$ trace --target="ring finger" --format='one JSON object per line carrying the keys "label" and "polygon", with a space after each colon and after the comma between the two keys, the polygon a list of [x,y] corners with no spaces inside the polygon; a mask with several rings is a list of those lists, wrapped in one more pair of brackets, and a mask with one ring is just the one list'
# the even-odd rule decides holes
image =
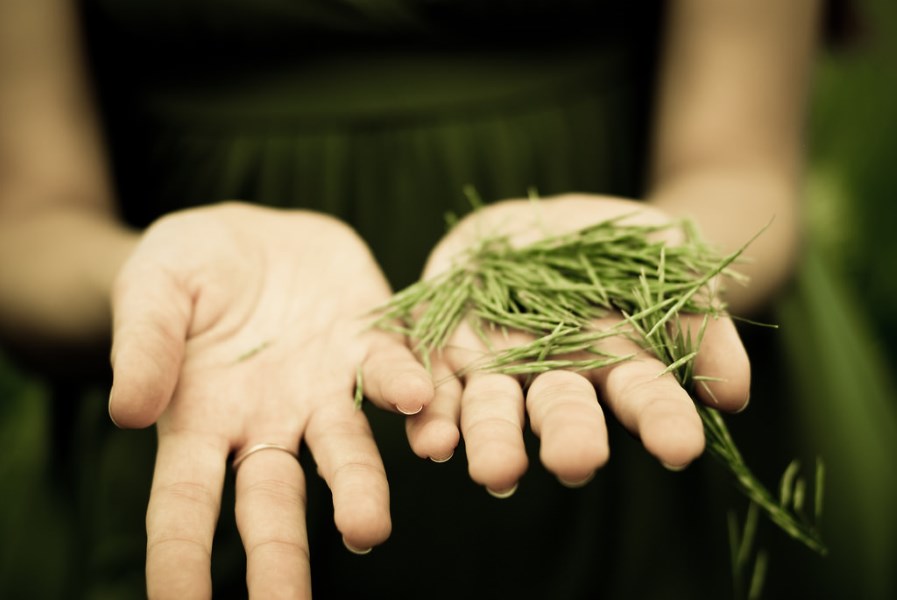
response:
{"label": "ring finger", "polygon": [[268,598],[310,598],[311,590],[308,543],[305,519],[306,505],[305,482],[299,462],[296,457],[273,446],[253,453],[238,465],[236,481],[236,520],[247,556],[247,584],[251,597]]}
{"label": "ring finger", "polygon": [[597,399],[593,384],[583,376],[569,371],[548,371],[535,378],[527,393],[526,404],[532,430],[540,439],[540,457],[546,468],[556,474],[563,483],[572,486],[579,485],[590,479],[596,469],[607,461],[609,454],[607,432],[603,413]]}

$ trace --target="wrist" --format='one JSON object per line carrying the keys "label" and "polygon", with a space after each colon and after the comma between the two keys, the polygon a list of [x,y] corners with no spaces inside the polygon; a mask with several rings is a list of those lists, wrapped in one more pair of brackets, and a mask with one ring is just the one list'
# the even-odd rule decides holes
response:
{"label": "wrist", "polygon": [[139,237],[138,233],[130,231],[109,215],[92,211],[59,209],[8,220],[1,226],[0,249],[3,276],[0,282],[0,325],[3,335],[17,345],[32,346],[59,345],[75,347],[107,340],[110,332],[110,293],[116,274]]}
{"label": "wrist", "polygon": [[725,295],[733,314],[749,314],[760,309],[772,299],[789,279],[798,259],[801,234],[800,227],[799,192],[794,182],[776,173],[759,169],[733,169],[691,171],[660,182],[652,189],[647,202],[674,217],[684,217],[693,220],[706,240],[726,254],[737,250],[758,233],[763,232],[743,253],[744,260],[735,267],[751,279],[749,286],[730,285]]}

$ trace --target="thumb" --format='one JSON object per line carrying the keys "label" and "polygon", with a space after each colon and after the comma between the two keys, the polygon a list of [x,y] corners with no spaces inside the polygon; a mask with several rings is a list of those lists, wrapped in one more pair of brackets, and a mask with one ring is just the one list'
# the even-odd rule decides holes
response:
{"label": "thumb", "polygon": [[173,274],[158,264],[142,264],[132,261],[124,267],[118,278],[112,295],[113,335],[111,358],[113,373],[113,385],[109,401],[109,414],[115,425],[126,428],[143,428],[155,423],[170,401],[177,383],[185,349],[186,336],[192,311],[192,302],[189,294]]}

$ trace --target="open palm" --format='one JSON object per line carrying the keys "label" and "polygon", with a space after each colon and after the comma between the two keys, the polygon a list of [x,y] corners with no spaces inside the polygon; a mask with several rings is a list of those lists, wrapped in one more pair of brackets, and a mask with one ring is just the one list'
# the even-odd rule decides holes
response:
{"label": "open palm", "polygon": [[[671,469],[684,467],[704,450],[703,426],[692,400],[670,372],[660,377],[666,366],[627,335],[612,336],[595,345],[608,355],[636,357],[630,360],[582,373],[557,369],[538,375],[525,390],[523,381],[513,376],[469,370],[491,349],[503,349],[527,343],[534,338],[522,333],[489,334],[488,346],[469,326],[462,324],[447,341],[445,351],[431,359],[435,380],[440,382],[435,399],[424,411],[408,420],[409,439],[416,453],[422,456],[444,456],[452,453],[448,442],[464,438],[471,477],[498,497],[511,494],[528,465],[522,433],[528,415],[533,432],[540,437],[540,460],[567,485],[582,484],[609,459],[609,449],[603,408],[609,410],[627,429],[640,438],[646,449]],[[639,202],[597,196],[568,195],[538,202],[505,201],[477,211],[459,223],[440,243],[430,256],[424,277],[431,277],[449,269],[458,255],[487,236],[506,235],[518,246],[626,215],[630,224],[662,225],[670,220],[666,215]],[[730,318],[711,319],[695,364],[695,373],[717,378],[701,391],[702,399],[723,410],[738,410],[746,404],[749,391],[750,370],[746,354]],[[622,317],[609,315],[593,325],[598,329],[617,327]],[[697,329],[702,319],[685,315],[682,322]]]}
{"label": "open palm", "polygon": [[[109,413],[120,427],[144,427],[157,422],[159,446],[147,518],[147,584],[150,597],[210,597],[210,553],[228,455],[269,443],[295,453],[304,439],[333,494],[335,522],[349,548],[363,550],[383,541],[391,530],[388,489],[383,467],[364,414],[353,407],[353,395],[360,368],[366,396],[380,407],[415,413],[433,397],[431,378],[408,351],[401,337],[365,328],[364,315],[388,299],[391,290],[365,245],[350,228],[329,217],[302,211],[280,211],[236,203],[172,214],[150,228],[120,273],[113,297],[115,322],[113,352],[114,381]],[[297,461],[285,451],[253,452],[238,469],[236,484],[236,518],[247,555],[247,580],[253,597],[310,597],[304,477]]]}

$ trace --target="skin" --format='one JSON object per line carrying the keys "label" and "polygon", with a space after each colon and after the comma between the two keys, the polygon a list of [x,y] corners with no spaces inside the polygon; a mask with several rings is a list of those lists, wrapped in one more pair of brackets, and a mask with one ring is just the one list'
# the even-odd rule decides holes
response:
{"label": "skin", "polygon": [[[348,547],[364,550],[384,541],[390,533],[389,492],[384,469],[365,416],[353,406],[356,371],[361,367],[366,395],[380,408],[417,413],[433,394],[431,379],[399,337],[369,328],[360,317],[389,299],[390,289],[363,242],[345,225],[329,217],[302,211],[278,211],[234,203],[175,214],[151,226],[121,271],[113,289],[114,337],[112,356],[114,378],[109,415],[122,427],[157,425],[159,448],[147,514],[147,583],[150,597],[206,597],[211,594],[210,553],[229,453],[267,442],[295,450],[304,438],[333,494],[334,520]],[[309,597],[304,476],[296,460],[287,453],[266,451],[250,455],[237,470],[235,507],[238,527],[247,553],[248,583],[251,594],[262,598]]]}
{"label": "skin", "polygon": [[[685,216],[696,222],[704,237],[724,252],[735,251],[767,225],[767,229],[749,248],[739,269],[751,278],[751,286],[727,289],[725,298],[733,313],[746,315],[763,307],[787,279],[797,258],[800,235],[801,128],[819,8],[818,2],[774,2],[681,0],[670,7],[664,46],[648,201],[635,204],[600,196],[582,194],[546,200],[539,210],[539,226],[534,225],[532,209],[527,202],[507,201],[468,217],[437,246],[429,260],[425,276],[432,276],[449,266],[451,258],[476,239],[475,231],[515,231],[521,243],[537,238],[545,223],[554,234],[623,213],[641,210],[640,217],[651,222]],[[636,361],[590,374],[548,373],[536,378],[526,394],[519,381],[506,376],[478,374],[437,387],[435,401],[419,415],[409,418],[407,427],[412,448],[421,456],[449,456],[449,446],[432,440],[465,439],[471,477],[500,496],[508,496],[527,467],[521,433],[527,412],[534,432],[541,437],[541,461],[565,483],[577,484],[587,480],[609,457],[604,419],[596,398],[668,468],[683,468],[703,451],[704,439],[698,416],[684,392],[669,377],[655,378],[663,366],[643,355]],[[744,409],[749,401],[750,366],[730,318],[711,323],[696,363],[696,373],[726,379],[699,392],[701,399],[733,413]],[[469,363],[485,349],[478,338],[463,330],[448,343],[455,349],[441,361],[435,356],[437,382]],[[615,353],[628,354],[639,350],[625,340],[615,340]],[[500,347],[507,342],[494,338],[493,345]]]}
{"label": "skin", "polygon": [[[514,490],[528,463],[523,440],[524,416],[528,415],[533,432],[541,438],[540,458],[544,466],[566,484],[574,487],[589,479],[609,458],[604,408],[641,440],[647,451],[671,469],[683,468],[704,450],[703,428],[693,402],[670,374],[658,377],[665,365],[639,348],[637,342],[617,336],[601,344],[601,349],[616,355],[637,354],[634,360],[587,373],[555,371],[536,376],[527,390],[522,389],[523,378],[476,372],[438,386],[434,401],[419,414],[407,419],[408,437],[415,452],[422,456],[447,456],[454,449],[440,442],[453,439],[464,438],[471,478],[502,498]],[[487,207],[465,219],[434,249],[424,275],[432,278],[451,266],[454,257],[477,240],[481,231],[509,234],[513,243],[524,244],[547,235],[559,235],[593,223],[632,214],[628,222],[635,224],[656,224],[669,220],[665,214],[636,202],[615,198],[578,195],[567,195],[543,200],[535,211],[528,200],[508,201]],[[730,412],[744,409],[749,398],[750,370],[748,358],[730,318],[711,320],[696,366],[696,374],[724,379],[709,385],[701,400]],[[464,325],[448,341],[445,352],[431,357],[435,379],[439,382],[471,364],[488,350],[480,338]],[[518,332],[507,339],[497,332],[488,336],[493,347],[502,348],[527,342],[532,339]],[[608,317],[595,324],[599,329],[612,328],[621,317]],[[696,331],[700,318],[690,316],[689,321]]]}
{"label": "skin", "polygon": [[[0,335],[18,346],[81,345],[113,338],[114,383],[109,414],[122,427],[157,425],[159,449],[147,517],[147,588],[152,598],[209,597],[209,551],[228,454],[264,441],[295,449],[304,438],[334,493],[334,520],[350,546],[363,550],[386,539],[390,528],[386,479],[366,422],[350,401],[357,367],[363,368],[366,394],[382,409],[424,410],[408,421],[409,442],[416,453],[442,461],[465,435],[472,478],[499,495],[513,489],[527,465],[520,435],[525,413],[542,439],[541,461],[564,482],[578,485],[609,458],[603,416],[607,410],[642,440],[648,452],[670,466],[681,467],[701,453],[704,440],[692,404],[649,357],[582,376],[564,372],[541,374],[525,392],[516,378],[477,374],[434,388],[401,339],[363,329],[359,316],[388,297],[389,289],[365,246],[349,228],[321,215],[229,204],[169,215],[141,233],[120,224],[79,50],[73,11],[67,0],[6,0],[0,14]],[[775,222],[750,250],[758,265],[750,288],[733,290],[726,298],[739,314],[763,305],[787,277],[796,256],[800,167],[800,126],[817,10],[817,2],[683,0],[671,6],[653,155],[649,218],[691,216],[723,250],[739,246],[775,216]],[[251,455],[238,470],[236,514],[248,557],[248,588],[253,597],[310,597],[302,472],[288,453],[266,451]],[[727,379],[713,390],[726,410],[743,409],[747,396],[748,364],[729,320],[715,321],[699,358],[698,371]],[[463,232],[483,218],[520,232],[532,227],[530,212],[509,201],[469,218],[433,251],[427,275],[438,272],[466,241]],[[547,201],[543,213],[559,230],[591,222],[620,209],[619,200],[579,195]],[[437,381],[480,349],[462,330],[453,344],[460,350],[436,366]],[[611,351],[629,353],[624,340],[615,340]],[[247,359],[237,359],[269,340],[271,344]]]}

